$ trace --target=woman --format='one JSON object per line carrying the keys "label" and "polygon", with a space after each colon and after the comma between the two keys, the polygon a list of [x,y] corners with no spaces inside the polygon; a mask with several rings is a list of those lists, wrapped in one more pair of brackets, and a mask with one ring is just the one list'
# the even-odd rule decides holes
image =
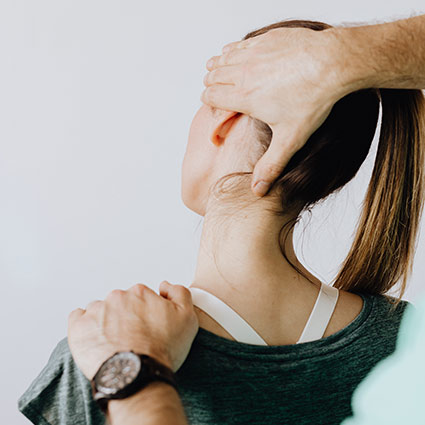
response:
{"label": "woman", "polygon": [[[267,125],[242,114],[201,107],[193,121],[183,165],[182,196],[185,205],[205,218],[195,277],[189,288],[198,314],[200,328],[188,357],[176,374],[188,420],[193,424],[238,423],[316,423],[336,424],[351,414],[350,401],[354,389],[376,363],[394,351],[398,328],[407,303],[383,295],[403,277],[399,297],[403,294],[412,258],[424,194],[423,180],[424,146],[420,117],[425,111],[423,94],[415,90],[379,90],[369,89],[347,95],[336,104],[328,118],[293,157],[264,198],[253,198],[250,187],[250,177],[255,164],[268,147],[272,133]],[[308,272],[297,260],[292,245],[293,228],[301,213],[343,186],[354,177],[367,155],[376,129],[381,98],[383,110],[381,133],[375,167],[353,245],[332,289]],[[67,423],[78,424],[103,423],[104,417],[92,400],[90,384],[74,364],[65,339],[58,344],[47,365],[20,400],[20,410],[36,423]],[[325,30],[329,26],[316,22],[290,21],[275,24],[247,35],[253,37],[276,27],[301,26],[316,30]]]}

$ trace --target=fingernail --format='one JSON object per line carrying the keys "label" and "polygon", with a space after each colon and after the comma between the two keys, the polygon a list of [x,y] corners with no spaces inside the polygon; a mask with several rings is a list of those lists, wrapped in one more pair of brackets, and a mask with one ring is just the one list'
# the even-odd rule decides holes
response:
{"label": "fingernail", "polygon": [[207,63],[207,68],[210,69],[213,65],[213,60],[211,59],[209,59]]}
{"label": "fingernail", "polygon": [[266,182],[262,180],[259,180],[261,181],[256,182],[253,187],[254,191],[257,196],[263,196],[267,193],[269,186],[270,185]]}
{"label": "fingernail", "polygon": [[227,46],[225,46],[224,48],[223,46],[222,52],[225,53],[231,48]]}

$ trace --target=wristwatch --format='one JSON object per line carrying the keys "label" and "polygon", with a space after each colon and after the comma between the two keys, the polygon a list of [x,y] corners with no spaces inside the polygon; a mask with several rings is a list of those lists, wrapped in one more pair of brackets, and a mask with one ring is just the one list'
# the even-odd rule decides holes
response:
{"label": "wristwatch", "polygon": [[146,354],[138,354],[131,351],[122,351],[114,354],[101,365],[98,371],[91,381],[93,399],[97,402],[102,411],[106,414],[109,399],[121,399],[129,397],[137,392],[153,381],[162,381],[171,384],[178,391],[176,380],[173,371],[167,366],[163,364]]}

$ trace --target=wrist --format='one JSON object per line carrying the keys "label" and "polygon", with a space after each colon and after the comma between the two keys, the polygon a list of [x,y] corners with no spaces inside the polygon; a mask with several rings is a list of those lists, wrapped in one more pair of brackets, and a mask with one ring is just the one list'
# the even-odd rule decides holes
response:
{"label": "wrist", "polygon": [[172,408],[179,402],[179,395],[175,388],[170,384],[160,381],[155,381],[150,383],[145,387],[131,396],[124,399],[113,399],[108,401],[108,417],[112,424],[118,424],[125,423],[132,418],[138,417],[141,414],[147,418],[154,415],[156,411]]}
{"label": "wrist", "polygon": [[375,87],[374,74],[371,64],[367,59],[369,57],[367,36],[361,27],[335,27],[324,31],[330,39],[329,46],[330,46],[329,53],[330,60],[327,66],[329,82],[332,86],[335,94],[335,102],[345,96],[355,91],[371,87]]}
{"label": "wrist", "polygon": [[345,77],[346,84],[345,88],[348,93],[354,91],[373,87],[377,88],[381,86],[382,74],[384,72],[382,61],[377,60],[379,50],[378,43],[382,35],[378,35],[382,30],[382,25],[366,26],[361,26],[342,28],[338,28],[337,30],[342,52],[340,66],[344,68],[343,72]]}
{"label": "wrist", "polygon": [[148,355],[153,358],[157,361],[166,366],[174,372],[176,372],[173,366],[173,363],[169,354],[166,350],[161,348],[156,345],[154,346],[150,344],[139,344],[138,346],[134,346],[133,351],[140,354],[144,354]]}
{"label": "wrist", "polygon": [[419,32],[415,26],[415,17],[381,24],[333,28],[332,32],[339,47],[338,68],[344,82],[343,87],[345,94],[361,89],[372,88],[396,88],[404,89],[422,88],[424,84],[423,75],[422,60],[416,60],[413,51],[415,43],[422,43],[421,36],[414,31]]}

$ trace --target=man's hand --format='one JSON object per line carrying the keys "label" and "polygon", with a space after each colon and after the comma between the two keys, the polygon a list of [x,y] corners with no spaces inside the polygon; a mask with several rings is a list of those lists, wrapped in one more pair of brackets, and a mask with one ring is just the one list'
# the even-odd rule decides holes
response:
{"label": "man's hand", "polygon": [[190,291],[184,286],[171,284],[163,280],[160,285],[160,296],[148,287],[142,284],[137,284],[127,290],[115,290],[109,293],[104,301],[93,301],[88,305],[86,310],[76,309],[70,313],[68,321],[68,343],[75,362],[86,377],[91,380],[103,362],[116,352],[132,350],[137,353],[149,355],[171,368],[174,372],[178,370],[185,360],[188,354],[199,327],[198,319],[193,306]]}
{"label": "man's hand", "polygon": [[[203,102],[219,109],[241,112],[256,118],[268,124],[273,132],[271,145],[255,166],[252,186],[255,194],[261,196],[265,194],[273,181],[277,178],[291,158],[305,143],[309,137],[326,119],[336,101],[353,90],[347,73],[350,68],[346,66],[344,54],[346,50],[334,29],[318,31],[302,28],[278,28],[261,35],[239,42],[231,43],[223,48],[223,55],[209,59],[207,67],[210,71],[204,79],[205,89],[201,98]],[[261,180],[267,183],[265,187],[253,186]]]}

